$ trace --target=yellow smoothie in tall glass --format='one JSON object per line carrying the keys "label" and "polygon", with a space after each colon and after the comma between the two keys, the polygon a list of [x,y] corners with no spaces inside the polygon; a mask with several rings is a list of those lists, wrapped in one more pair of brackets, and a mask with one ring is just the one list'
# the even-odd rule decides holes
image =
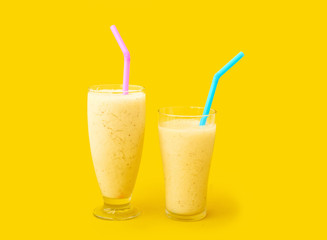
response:
{"label": "yellow smoothie in tall glass", "polygon": [[133,190],[137,175],[141,158],[145,124],[145,93],[141,91],[132,91],[124,96],[120,90],[105,89],[91,89],[88,94],[88,119],[89,137],[92,157],[96,175],[102,194],[105,199],[125,199],[130,198]]}

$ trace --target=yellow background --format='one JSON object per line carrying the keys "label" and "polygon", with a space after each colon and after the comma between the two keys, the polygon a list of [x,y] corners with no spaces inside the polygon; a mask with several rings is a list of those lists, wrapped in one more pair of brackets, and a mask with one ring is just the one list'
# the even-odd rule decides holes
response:
{"label": "yellow background", "polygon": [[[0,239],[167,239],[326,239],[326,102],[326,8],[321,1],[202,1],[195,3],[188,1],[141,2],[137,1],[3,1],[0,8],[1,28],[1,171],[1,224]],[[86,108],[88,86],[103,83],[122,83],[123,56],[109,28],[112,23],[116,25],[131,53],[131,84],[145,85],[147,94],[146,132],[143,157],[133,197],[134,204],[142,210],[142,215],[134,220],[122,222],[103,221],[93,217],[92,210],[102,202],[93,168],[88,142]],[[164,186],[157,131],[157,109],[164,106],[181,105],[193,105],[204,106],[213,75],[241,50],[246,56],[220,79],[213,105],[219,112],[217,120],[217,134],[208,190],[208,217],[203,221],[191,223],[177,222],[167,219],[164,213]]]}

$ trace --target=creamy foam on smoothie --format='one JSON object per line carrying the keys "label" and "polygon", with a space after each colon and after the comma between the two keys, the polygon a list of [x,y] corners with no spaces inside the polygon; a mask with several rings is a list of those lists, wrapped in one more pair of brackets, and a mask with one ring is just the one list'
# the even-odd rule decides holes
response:
{"label": "creamy foam on smoothie", "polygon": [[188,215],[198,214],[204,211],[206,203],[207,184],[211,159],[213,150],[216,128],[216,124],[208,124],[204,126],[199,126],[199,120],[189,119],[177,119],[159,123],[159,131],[161,151],[163,162],[165,178],[166,196],[166,206],[167,210],[175,214]]}
{"label": "creamy foam on smoothie", "polygon": [[88,121],[91,152],[95,170],[99,185],[103,196],[109,198],[129,198],[133,190],[138,171],[140,161],[142,152],[145,122],[145,94],[142,92],[132,92],[127,95],[106,90],[97,90],[88,92]]}

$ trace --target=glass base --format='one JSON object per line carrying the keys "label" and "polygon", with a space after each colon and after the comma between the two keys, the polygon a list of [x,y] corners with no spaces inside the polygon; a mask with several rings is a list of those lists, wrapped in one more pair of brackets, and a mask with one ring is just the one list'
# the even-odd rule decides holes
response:
{"label": "glass base", "polygon": [[192,215],[184,215],[176,214],[171,212],[166,209],[165,211],[168,218],[179,221],[197,221],[201,220],[206,217],[206,210],[200,213]]}
{"label": "glass base", "polygon": [[104,196],[104,205],[99,207],[94,210],[93,215],[101,219],[117,221],[126,220],[132,219],[140,215],[140,211],[136,208],[130,205],[130,198],[126,199],[113,199],[105,198]]}

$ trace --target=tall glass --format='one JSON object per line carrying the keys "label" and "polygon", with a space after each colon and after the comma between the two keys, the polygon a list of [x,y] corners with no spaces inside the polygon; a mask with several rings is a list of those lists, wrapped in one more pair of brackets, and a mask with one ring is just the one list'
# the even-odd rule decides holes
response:
{"label": "tall glass", "polygon": [[[159,109],[159,131],[161,154],[163,163],[165,180],[166,202],[166,213],[168,217],[176,220],[193,221],[200,220],[206,216],[206,207],[207,185],[210,166],[214,145],[216,129],[215,118],[215,110],[211,109],[209,115],[202,115],[204,108],[196,107],[169,107]],[[206,123],[203,127],[199,125],[202,117],[207,117]]]}
{"label": "tall glass", "polygon": [[138,171],[142,153],[145,123],[145,93],[143,87],[130,85],[128,93],[122,91],[122,85],[99,85],[90,87],[88,93],[88,124],[90,147],[95,171],[98,182],[104,201],[104,205],[99,207],[94,210],[94,215],[99,218],[111,220],[124,220],[133,218],[139,215],[139,211],[130,204],[132,192],[134,187]]}

